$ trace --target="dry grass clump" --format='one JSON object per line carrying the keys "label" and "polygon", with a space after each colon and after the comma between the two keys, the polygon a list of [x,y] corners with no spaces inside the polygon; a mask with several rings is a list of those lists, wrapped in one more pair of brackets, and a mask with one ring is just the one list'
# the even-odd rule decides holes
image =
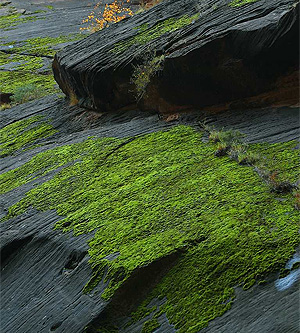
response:
{"label": "dry grass clump", "polygon": [[76,95],[72,90],[69,95],[69,104],[70,106],[74,106],[78,104],[79,102],[79,101]]}
{"label": "dry grass clump", "polygon": [[7,103],[4,103],[0,105],[0,111],[1,111],[11,108],[11,104]]}

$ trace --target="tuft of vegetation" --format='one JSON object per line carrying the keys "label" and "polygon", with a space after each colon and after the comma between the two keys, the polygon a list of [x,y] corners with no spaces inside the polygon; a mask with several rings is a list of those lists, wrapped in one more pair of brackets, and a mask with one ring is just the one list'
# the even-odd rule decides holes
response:
{"label": "tuft of vegetation", "polygon": [[33,85],[39,88],[41,92],[44,92],[45,94],[54,93],[60,91],[56,87],[56,83],[52,75],[46,75],[33,73],[29,73],[18,70],[19,71],[7,71],[1,72],[0,81],[0,85],[3,91],[8,92],[15,94],[17,90],[21,87],[26,83],[26,85]]}
{"label": "tuft of vegetation", "polygon": [[7,103],[4,103],[0,105],[0,111],[1,111],[11,108],[11,104]]}
{"label": "tuft of vegetation", "polygon": [[223,130],[219,130],[211,129],[209,135],[209,139],[215,143],[220,142],[230,145],[234,143],[240,142],[240,139],[245,136],[239,131],[237,130],[229,130],[225,131],[222,129]]}
{"label": "tuft of vegetation", "polygon": [[230,147],[227,143],[223,142],[218,142],[217,145],[217,149],[215,153],[215,156],[219,157],[223,156],[226,156],[228,153],[230,149]]}
{"label": "tuft of vegetation", "polygon": [[[270,272],[283,267],[300,243],[299,226],[299,213],[294,206],[294,197],[291,193],[281,194],[284,200],[276,200],[278,194],[272,193],[253,168],[245,168],[228,157],[218,158],[214,157],[215,144],[202,142],[202,134],[187,126],[178,126],[170,130],[153,133],[131,139],[92,138],[80,143],[58,147],[39,154],[23,165],[0,176],[0,192],[5,193],[61,167],[54,177],[30,190],[24,198],[10,207],[4,221],[24,213],[31,207],[43,211],[55,209],[62,218],[55,227],[76,234],[95,232],[89,243],[89,253],[94,275],[85,288],[88,293],[103,277],[103,273],[107,270],[106,280],[108,284],[102,298],[109,299],[123,283],[130,278],[133,272],[162,258],[177,252],[179,259],[137,311],[139,320],[149,313],[146,305],[154,298],[166,297],[166,301],[160,308],[179,332],[197,332],[214,318],[221,315],[230,308],[234,295],[234,286],[241,285],[247,288]],[[254,146],[253,150],[260,154],[265,148],[274,153],[273,163],[283,175],[289,173],[290,180],[295,182],[299,172],[298,168],[290,172],[291,164],[297,159],[296,142],[279,145]],[[113,262],[105,259],[107,255],[118,252],[119,256]]]}
{"label": "tuft of vegetation", "polygon": [[148,53],[143,60],[143,64],[135,66],[133,73],[131,77],[131,83],[133,83],[135,87],[136,97],[138,101],[143,98],[146,92],[147,87],[150,82],[151,78],[155,76],[158,72],[162,70],[165,57],[164,55],[160,56],[156,56],[150,53]]}
{"label": "tuft of vegetation", "polygon": [[250,151],[251,152],[240,152],[237,157],[238,163],[241,165],[253,165],[260,160],[260,156],[259,155],[255,153]]}
{"label": "tuft of vegetation", "polygon": [[18,104],[25,103],[32,100],[39,98],[45,95],[45,91],[41,88],[33,84],[28,84],[21,86],[17,87],[14,94],[12,98],[13,103]]}

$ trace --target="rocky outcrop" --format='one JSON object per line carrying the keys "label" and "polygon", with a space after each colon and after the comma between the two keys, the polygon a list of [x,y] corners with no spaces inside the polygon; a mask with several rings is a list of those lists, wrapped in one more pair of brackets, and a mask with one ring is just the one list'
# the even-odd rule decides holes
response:
{"label": "rocky outcrop", "polygon": [[[200,1],[170,0],[161,3],[150,10],[134,16],[88,37],[57,53],[53,65],[54,77],[66,95],[75,94],[82,105],[102,112],[114,110],[135,102],[137,95],[145,97],[140,101],[140,106],[160,111],[178,110],[189,107],[202,107],[240,99],[273,89],[278,78],[298,66],[298,4],[291,0],[283,0],[257,1],[249,3],[211,0]],[[155,67],[158,58],[161,65]],[[140,95],[136,88],[144,90]],[[297,88],[293,93],[298,96]]]}

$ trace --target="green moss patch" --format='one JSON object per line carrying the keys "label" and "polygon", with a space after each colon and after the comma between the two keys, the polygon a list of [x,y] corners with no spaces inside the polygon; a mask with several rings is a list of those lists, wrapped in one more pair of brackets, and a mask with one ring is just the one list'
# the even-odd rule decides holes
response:
{"label": "green moss patch", "polygon": [[9,14],[11,15],[6,15],[0,16],[0,29],[6,30],[10,30],[15,29],[17,25],[30,21],[35,21],[39,19],[42,19],[42,17],[38,17],[34,15],[29,15],[13,14]]}
{"label": "green moss patch", "polygon": [[[94,274],[86,289],[90,290],[102,279],[104,268],[108,267],[109,284],[102,297],[108,299],[131,275],[133,271],[178,251],[182,253],[179,261],[152,292],[133,318],[138,320],[150,312],[146,305],[154,298],[167,297],[167,301],[160,309],[160,313],[165,312],[169,320],[181,332],[197,332],[211,320],[225,312],[231,305],[234,294],[234,286],[241,284],[247,289],[267,273],[281,267],[292,254],[300,241],[299,228],[299,212],[294,208],[292,195],[286,193],[280,201],[251,167],[242,166],[227,157],[218,158],[214,156],[215,144],[202,142],[202,134],[184,126],[178,126],[168,131],[149,134],[132,140],[107,138],[91,138],[81,143],[61,147],[39,154],[26,164],[0,176],[0,192],[4,193],[41,176],[63,165],[68,165],[51,179],[29,191],[23,199],[11,207],[5,220],[23,213],[30,207],[45,211],[54,208],[63,218],[55,226],[66,232],[73,231],[75,235],[96,231],[89,244],[89,255]],[[274,154],[274,163],[283,174],[289,172],[290,164],[284,161],[287,155],[293,161],[298,152],[287,144],[277,145],[265,144]],[[109,261],[104,257],[116,253],[120,254],[115,260]],[[296,174],[290,175],[295,182]]]}
{"label": "green moss patch", "polygon": [[292,142],[280,143],[272,144],[272,145],[265,143],[254,144],[250,146],[250,151],[259,154],[261,158],[258,164],[263,170],[267,170],[271,173],[276,173],[276,177],[278,181],[288,181],[291,183],[295,183],[299,178],[299,150],[295,147],[297,147],[297,142]]}
{"label": "green moss patch", "polygon": [[145,322],[145,324],[144,324],[142,329],[142,333],[151,333],[155,330],[160,327],[160,325],[157,320],[158,319],[152,319],[150,320]]}
{"label": "green moss patch", "polygon": [[72,34],[67,36],[61,36],[53,38],[49,37],[44,38],[40,37],[26,40],[21,42],[7,43],[3,45],[12,45],[11,54],[0,52],[0,68],[4,69],[0,75],[0,90],[4,92],[15,93],[17,88],[27,85],[33,85],[41,89],[41,96],[51,93],[55,93],[60,92],[53,76],[51,68],[49,66],[49,72],[41,73],[38,71],[44,66],[43,56],[51,57],[55,54],[56,50],[60,48],[63,43],[75,41],[84,37],[82,34]]}
{"label": "green moss patch", "polygon": [[153,40],[162,36],[163,34],[173,32],[182,28],[190,24],[194,21],[198,19],[200,15],[196,13],[196,15],[190,17],[186,15],[180,18],[170,18],[156,24],[152,27],[148,29],[148,24],[144,24],[137,28],[138,34],[134,36],[123,42],[116,43],[116,44],[112,51],[114,53],[121,53],[125,51],[130,47],[134,45],[141,45],[146,44]]}
{"label": "green moss patch", "polygon": [[30,72],[30,73],[35,72],[39,69],[43,67],[43,59],[40,57],[31,56],[18,54],[9,54],[0,51],[0,68],[4,69],[6,65],[10,65],[10,70],[20,70]]}
{"label": "green moss patch", "polygon": [[229,5],[229,6],[234,7],[240,7],[247,4],[253,3],[261,0],[234,0],[230,2]]}
{"label": "green moss patch", "polygon": [[29,118],[25,120],[18,121],[13,123],[0,130],[0,157],[2,157],[13,154],[22,148],[28,149],[33,146],[34,148],[36,140],[48,137],[56,133],[56,132],[51,125],[44,121],[42,121],[43,117],[39,116],[35,116]]}
{"label": "green moss patch", "polygon": [[18,53],[22,52],[36,55],[41,56],[54,56],[58,49],[61,49],[60,44],[64,44],[64,43],[76,41],[84,38],[84,35],[79,33],[74,33],[76,34],[64,35],[56,37],[41,37],[33,38],[14,44],[14,49],[13,47],[14,52]]}
{"label": "green moss patch", "polygon": [[56,83],[52,75],[46,75],[34,73],[30,73],[20,70],[17,71],[7,71],[1,72],[0,79],[0,89],[4,92],[15,93],[16,89],[26,84],[32,84],[37,86],[41,88],[41,90],[45,92],[45,94],[58,92],[59,91],[56,87]]}

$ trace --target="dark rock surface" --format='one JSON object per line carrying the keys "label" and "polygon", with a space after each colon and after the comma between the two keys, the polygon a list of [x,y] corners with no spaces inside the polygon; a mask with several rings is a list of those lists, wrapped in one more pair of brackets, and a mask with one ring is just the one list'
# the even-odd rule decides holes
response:
{"label": "dark rock surface", "polygon": [[[90,236],[74,237],[53,230],[53,225],[59,218],[56,213],[49,211],[45,213],[35,212],[29,213],[16,221],[1,226],[1,304],[1,332],[47,332],[51,331],[70,332],[78,332],[89,323],[91,316],[101,311],[106,303],[96,294],[92,295],[86,295],[81,292],[86,280],[91,274],[91,269],[88,260],[87,250],[88,246],[86,242]],[[105,287],[98,285],[99,291]]]}
{"label": "dark rock surface", "polygon": [[275,279],[264,286],[256,286],[247,292],[240,289],[236,289],[236,299],[231,310],[224,315],[211,322],[207,328],[201,330],[201,333],[211,333],[218,332],[223,333],[228,332],[237,333],[241,332],[246,333],[258,332],[271,333],[275,332],[278,333],[299,333],[299,312],[300,308],[299,303],[299,280],[295,280],[294,283],[284,290],[279,291],[276,287],[277,280]]}
{"label": "dark rock surface", "polygon": [[152,52],[157,56],[165,55],[163,67],[159,74],[152,77],[142,104],[146,108],[154,109],[163,112],[178,107],[213,105],[251,96],[274,88],[276,79],[298,65],[298,5],[292,0],[280,0],[260,1],[237,7],[229,6],[229,1],[221,0],[190,1],[186,0],[171,0],[163,2],[151,9],[96,33],[57,53],[53,65],[54,75],[64,93],[68,95],[75,93],[81,104],[100,111],[110,111],[135,102],[134,85],[130,82],[134,67],[141,62],[143,57]]}
{"label": "dark rock surface", "polygon": [[[12,26],[11,28],[1,31],[1,39],[6,45],[1,45],[0,50],[12,50],[7,47],[11,41],[13,43],[24,41],[31,38],[44,37],[55,37],[77,33],[79,33],[79,28],[82,21],[91,11],[93,7],[97,2],[96,0],[87,1],[73,0],[59,1],[37,0],[12,0],[9,5],[3,7],[2,15],[7,15],[9,7],[12,7],[18,10],[22,8],[26,11],[21,16],[21,21],[16,27]],[[34,16],[36,20],[30,20],[22,22],[22,18],[26,18],[29,16]],[[17,11],[13,10],[13,14]]]}

